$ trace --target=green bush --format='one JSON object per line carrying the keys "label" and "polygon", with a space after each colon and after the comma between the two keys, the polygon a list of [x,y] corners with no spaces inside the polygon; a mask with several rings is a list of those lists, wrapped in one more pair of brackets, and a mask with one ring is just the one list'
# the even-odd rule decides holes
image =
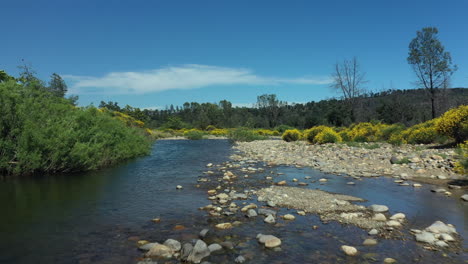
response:
{"label": "green bush", "polygon": [[282,139],[287,142],[291,142],[299,140],[301,137],[301,132],[299,130],[295,129],[290,129],[285,131],[282,136]]}
{"label": "green bush", "polygon": [[429,144],[435,142],[438,135],[436,129],[433,127],[423,127],[416,129],[412,130],[408,137],[407,142],[411,144]]}
{"label": "green bush", "polygon": [[192,129],[184,132],[184,137],[191,140],[198,140],[203,139],[204,133],[201,131],[196,129]]}
{"label": "green bush", "polygon": [[0,83],[0,172],[7,174],[21,174],[67,172],[91,170],[114,164],[120,161],[149,153],[151,141],[142,128],[134,127],[129,127],[123,122],[113,117],[109,113],[100,111],[94,107],[80,108],[74,106],[69,100],[55,96],[49,92],[39,83],[19,84],[13,81]]}
{"label": "green bush", "polygon": [[256,140],[264,140],[268,138],[265,136],[260,135],[254,131],[246,128],[237,128],[229,131],[228,136],[228,138],[234,141],[241,141],[248,142]]}
{"label": "green bush", "polygon": [[326,128],[316,135],[313,142],[316,144],[334,143],[338,143],[342,141],[342,139],[339,134],[332,129],[330,128]]}
{"label": "green bush", "polygon": [[282,134],[287,130],[292,130],[296,128],[286,125],[282,125],[275,127],[274,131],[275,130],[277,131],[281,134]]}
{"label": "green bush", "polygon": [[392,124],[394,125],[389,125],[385,127],[381,130],[381,134],[380,136],[382,141],[387,141],[395,134],[399,134],[403,131],[405,130],[405,126],[402,124]]}

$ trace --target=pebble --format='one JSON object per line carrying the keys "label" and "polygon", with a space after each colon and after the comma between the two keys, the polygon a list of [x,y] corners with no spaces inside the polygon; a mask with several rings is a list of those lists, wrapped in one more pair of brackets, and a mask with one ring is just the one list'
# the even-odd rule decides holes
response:
{"label": "pebble", "polygon": [[329,181],[325,178],[321,178],[320,180],[319,178],[319,182],[325,182]]}
{"label": "pebble", "polygon": [[379,221],[386,221],[387,219],[385,215],[381,213],[379,213],[375,214],[372,218],[372,220]]}
{"label": "pebble", "polygon": [[397,213],[393,215],[389,218],[392,220],[401,220],[406,218],[405,214],[401,213]]}
{"label": "pebble", "polygon": [[385,258],[384,260],[384,264],[392,264],[397,262],[395,259],[391,258]]}
{"label": "pebble", "polygon": [[281,240],[278,238],[272,235],[268,235],[258,234],[257,237],[258,241],[263,244],[268,248],[272,248],[277,247],[281,245]]}
{"label": "pebble", "polygon": [[400,227],[401,225],[401,223],[397,221],[393,220],[389,220],[391,221],[386,222],[386,225],[390,227]]}
{"label": "pebble", "polygon": [[184,188],[180,185],[178,185],[177,184],[176,189],[182,189]]}
{"label": "pebble", "polygon": [[342,251],[347,255],[349,256],[353,256],[357,255],[358,252],[356,248],[351,246],[350,246],[345,245],[341,246]]}
{"label": "pebble", "polygon": [[291,214],[287,214],[283,216],[283,219],[286,220],[295,220],[295,216]]}
{"label": "pebble", "polygon": [[414,187],[418,188],[416,187],[422,187],[422,185],[418,183],[414,183],[413,186]]}
{"label": "pebble", "polygon": [[367,233],[370,235],[377,235],[378,234],[378,230],[376,229],[372,229]]}
{"label": "pebble", "polygon": [[219,224],[218,224],[215,226],[216,228],[224,230],[225,229],[230,229],[234,226],[230,223],[221,223]]}
{"label": "pebble", "polygon": [[264,220],[264,222],[270,224],[274,224],[276,221],[273,215],[271,215],[271,214],[267,216]]}
{"label": "pebble", "polygon": [[244,263],[246,261],[244,257],[241,255],[240,255],[235,259],[235,263]]}
{"label": "pebble", "polygon": [[432,189],[431,192],[440,193],[444,193],[447,191],[445,189],[441,188],[435,188],[437,189]]}
{"label": "pebble", "polygon": [[372,246],[377,244],[378,243],[377,240],[369,238],[367,239],[365,239],[363,243],[364,246]]}
{"label": "pebble", "polygon": [[375,204],[368,207],[373,211],[377,213],[381,213],[386,212],[390,209],[387,206],[383,205],[377,205]]}

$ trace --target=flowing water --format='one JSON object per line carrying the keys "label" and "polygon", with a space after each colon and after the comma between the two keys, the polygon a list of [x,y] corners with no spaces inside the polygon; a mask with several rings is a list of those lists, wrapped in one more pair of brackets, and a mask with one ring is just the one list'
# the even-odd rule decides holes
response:
{"label": "flowing water", "polygon": [[[131,161],[120,166],[95,172],[72,175],[62,175],[0,180],[0,263],[136,263],[142,254],[135,245],[138,239],[161,242],[170,237],[186,242],[196,238],[199,230],[224,221],[242,220],[244,224],[231,230],[217,232],[218,239],[234,241],[235,249],[210,256],[207,260],[216,263],[231,263],[241,253],[252,263],[379,263],[386,257],[392,257],[403,263],[468,263],[467,240],[462,240],[462,249],[455,253],[424,250],[407,231],[400,239],[379,239],[378,245],[370,247],[360,246],[367,235],[367,231],[351,226],[345,226],[332,222],[324,225],[316,215],[299,216],[294,222],[281,222],[276,226],[264,224],[262,216],[252,219],[227,218],[222,220],[210,218],[199,207],[209,204],[206,193],[209,184],[197,187],[197,180],[206,170],[205,164],[210,163],[218,164],[226,161],[232,152],[230,143],[225,140],[162,140],[155,144],[151,155]],[[307,188],[319,188],[326,191],[348,194],[369,200],[361,204],[386,204],[393,212],[404,212],[408,219],[407,227],[422,229],[438,219],[455,225],[461,237],[468,240],[468,204],[458,199],[432,193],[429,185],[416,189],[396,185],[391,179],[382,177],[357,181],[355,186],[345,184],[351,180],[341,176],[329,175],[308,168],[272,167],[261,173],[252,174],[238,187],[255,188],[270,185],[262,179],[267,175],[277,175],[275,180],[304,179],[305,175],[312,177]],[[266,250],[260,247],[255,239],[256,233],[273,234],[281,238],[283,243],[281,250]],[[361,254],[357,257],[347,257],[338,249],[344,244],[356,246]],[[330,179],[326,184],[311,182],[323,177]],[[160,223],[154,223],[149,220],[158,217],[162,218]],[[280,214],[295,211],[280,208]],[[184,190],[176,190],[176,185],[182,185]]]}

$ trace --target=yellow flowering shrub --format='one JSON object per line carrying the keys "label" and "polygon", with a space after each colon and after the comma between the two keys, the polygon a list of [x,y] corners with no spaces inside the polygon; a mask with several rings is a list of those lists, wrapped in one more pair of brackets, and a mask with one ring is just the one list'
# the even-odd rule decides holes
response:
{"label": "yellow flowering shrub", "polygon": [[468,105],[462,105],[458,107],[450,110],[444,113],[435,123],[435,127],[438,133],[452,138],[459,143],[464,141],[468,139]]}
{"label": "yellow flowering shrub", "polygon": [[214,129],[210,131],[209,132],[210,135],[219,136],[226,136],[229,132],[229,130],[227,129],[221,129],[215,128],[217,129]]}
{"label": "yellow flowering shrub", "polygon": [[333,143],[337,143],[342,142],[342,139],[340,135],[331,128],[327,127],[328,128],[325,128],[314,137],[313,143],[318,144]]}
{"label": "yellow flowering shrub", "polygon": [[327,126],[322,125],[320,126],[316,126],[309,129],[305,131],[304,132],[304,136],[306,140],[310,143],[314,143],[314,138],[321,132],[325,129],[331,129],[331,128]]}
{"label": "yellow flowering shrub", "polygon": [[359,142],[368,142],[377,141],[378,139],[379,129],[378,125],[373,125],[372,123],[366,122],[362,122],[364,123],[355,124],[350,127],[349,131],[349,135],[352,141]]}
{"label": "yellow flowering shrub", "polygon": [[301,132],[299,130],[295,129],[289,129],[291,130],[287,130],[283,133],[282,138],[284,141],[289,142],[296,141],[300,139],[301,137]]}
{"label": "yellow flowering shrub", "polygon": [[212,131],[218,129],[213,125],[209,125],[204,129],[207,131]]}
{"label": "yellow flowering shrub", "polygon": [[255,132],[260,135],[267,136],[278,136],[279,134],[279,132],[274,130],[262,129],[258,129],[260,130],[256,130]]}
{"label": "yellow flowering shrub", "polygon": [[459,145],[460,156],[461,156],[459,161],[455,164],[455,171],[458,173],[464,174],[468,174],[468,140],[463,143]]}

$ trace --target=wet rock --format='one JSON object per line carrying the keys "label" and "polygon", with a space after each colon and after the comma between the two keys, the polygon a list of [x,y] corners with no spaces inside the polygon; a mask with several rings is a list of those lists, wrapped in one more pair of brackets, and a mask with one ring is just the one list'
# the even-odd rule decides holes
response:
{"label": "wet rock", "polygon": [[373,211],[373,212],[380,213],[386,212],[390,209],[387,206],[383,205],[377,205],[375,204],[370,206],[369,205],[369,209]]}
{"label": "wet rock", "polygon": [[353,182],[347,182],[347,185],[355,185],[355,183]]}
{"label": "wet rock", "polygon": [[230,223],[229,222],[225,223],[221,223],[216,225],[215,227],[219,229],[225,230],[226,229],[230,229],[234,226]]}
{"label": "wet rock", "polygon": [[372,246],[377,244],[378,243],[377,240],[369,238],[367,239],[365,239],[363,243],[364,246]]}
{"label": "wet rock", "polygon": [[392,264],[397,262],[395,259],[391,258],[385,258],[384,260],[384,264]]}
{"label": "wet rock", "polygon": [[179,190],[184,188],[180,185],[178,185],[177,184],[176,189],[180,189]]}
{"label": "wet rock", "polygon": [[286,220],[295,220],[295,216],[291,214],[287,214],[283,216],[283,219]]}
{"label": "wet rock", "polygon": [[161,244],[157,244],[151,248],[145,255],[147,257],[156,257],[167,258],[171,258],[174,252],[173,251],[171,248]]}
{"label": "wet rock", "polygon": [[258,214],[266,216],[271,215],[276,216],[276,211],[269,209],[260,208],[259,210],[258,208]]}
{"label": "wet rock", "polygon": [[268,248],[272,248],[277,247],[281,245],[281,240],[278,238],[272,235],[268,235],[258,234],[257,237],[258,241],[263,244]]}
{"label": "wet rock", "polygon": [[193,245],[189,243],[184,243],[186,244],[183,244],[181,251],[181,258],[182,260],[186,260],[192,251],[193,249]]}
{"label": "wet rock", "polygon": [[163,244],[168,247],[172,249],[173,251],[177,251],[181,250],[181,243],[179,241],[172,239],[167,239]]}
{"label": "wet rock", "polygon": [[217,251],[222,250],[222,246],[220,244],[214,243],[212,245],[211,243],[208,247],[208,248],[211,253]]}
{"label": "wet rock", "polygon": [[320,180],[319,178],[319,182],[325,182],[329,181],[325,178],[321,178]]}
{"label": "wet rock", "polygon": [[252,203],[248,205],[243,207],[241,210],[242,212],[246,212],[250,209],[254,209],[257,208],[257,205]]}
{"label": "wet rock", "polygon": [[270,224],[274,224],[276,221],[274,216],[270,214],[270,215],[267,216],[264,220],[264,222]]}
{"label": "wet rock", "polygon": [[448,178],[444,175],[438,175],[437,178],[443,180],[447,179]]}
{"label": "wet rock", "polygon": [[206,237],[209,231],[209,229],[203,229],[201,232],[200,230],[199,237],[203,239],[204,238]]}
{"label": "wet rock", "polygon": [[422,185],[418,183],[414,183],[413,186],[414,187],[419,188],[417,187],[422,187]]}
{"label": "wet rock", "polygon": [[436,221],[430,226],[425,229],[426,231],[438,234],[445,233],[449,234],[456,233],[457,233],[455,228],[451,225],[447,225],[440,221]]}
{"label": "wet rock", "polygon": [[345,245],[341,246],[341,249],[346,255],[350,256],[354,256],[358,254],[358,252],[356,248],[351,246],[350,246]]}
{"label": "wet rock", "polygon": [[276,184],[276,185],[281,186],[283,186],[287,184],[286,181],[281,181],[277,183]]}
{"label": "wet rock", "polygon": [[401,225],[402,224],[398,221],[394,220],[389,220],[391,221],[386,222],[386,225],[390,227],[400,227]]}
{"label": "wet rock", "polygon": [[267,204],[269,207],[276,207],[276,203],[272,201],[268,201]]}
{"label": "wet rock", "polygon": [[257,212],[253,209],[249,209],[247,212],[246,216],[249,218],[250,218],[258,216]]}
{"label": "wet rock", "polygon": [[440,238],[445,241],[450,242],[455,241],[455,240],[451,235],[447,234],[443,233],[445,234],[441,234]]}
{"label": "wet rock", "polygon": [[433,244],[437,240],[434,235],[434,234],[431,233],[426,231],[422,231],[421,233],[415,234],[416,241],[426,243]]}
{"label": "wet rock", "polygon": [[234,249],[234,245],[233,243],[229,241],[224,241],[226,242],[221,242],[220,244],[223,248],[231,250]]}
{"label": "wet rock", "polygon": [[436,241],[435,244],[436,246],[441,247],[448,247],[448,244],[446,242],[439,240],[440,241]]}
{"label": "wet rock", "polygon": [[468,194],[465,194],[461,196],[461,199],[464,201],[468,201]]}
{"label": "wet rock", "polygon": [[247,260],[241,255],[240,255],[235,259],[235,263],[243,263]]}
{"label": "wet rock", "polygon": [[370,235],[377,235],[378,234],[378,230],[376,229],[372,229],[367,233]]}
{"label": "wet rock", "polygon": [[214,165],[211,163],[209,163],[205,166],[208,167],[212,167]]}
{"label": "wet rock", "polygon": [[406,218],[405,214],[401,213],[397,213],[393,215],[389,218],[392,220],[402,220]]}
{"label": "wet rock", "polygon": [[200,263],[202,259],[210,255],[210,251],[207,246],[205,242],[201,240],[197,240],[193,249],[189,255],[187,259],[187,261],[195,263]]}
{"label": "wet rock", "polygon": [[139,264],[157,264],[157,261],[151,260],[153,259],[147,258],[149,259],[144,259],[136,263]]}
{"label": "wet rock", "polygon": [[443,188],[434,188],[436,189],[432,189],[431,192],[440,193],[444,193],[447,191]]}
{"label": "wet rock", "polygon": [[157,245],[159,243],[149,243],[142,245],[138,248],[141,250],[148,251],[153,247]]}
{"label": "wet rock", "polygon": [[373,220],[378,221],[386,221],[387,219],[385,215],[381,213],[379,213],[375,214],[372,218]]}

